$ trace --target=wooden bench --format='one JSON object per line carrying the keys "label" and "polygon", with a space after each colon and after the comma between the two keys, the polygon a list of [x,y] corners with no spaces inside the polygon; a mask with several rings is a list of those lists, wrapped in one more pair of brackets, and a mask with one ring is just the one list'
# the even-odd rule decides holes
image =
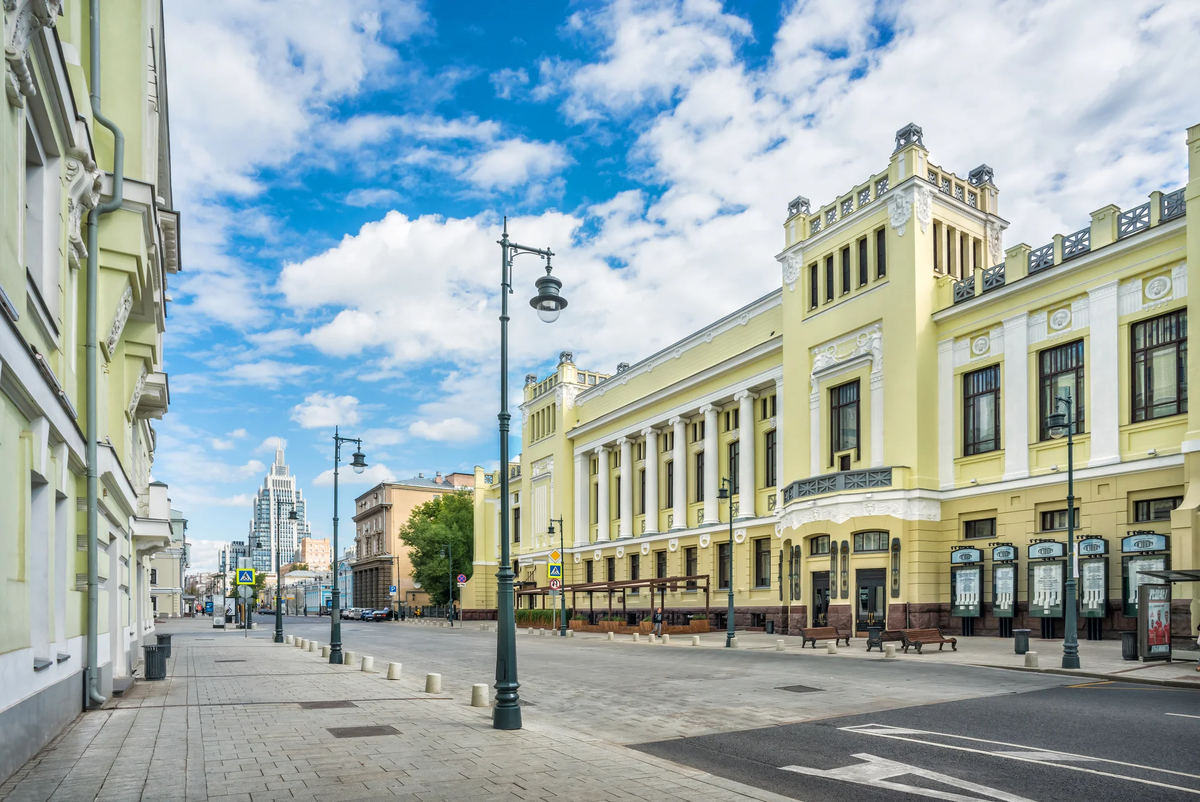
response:
{"label": "wooden bench", "polygon": [[849,635],[843,635],[838,631],[836,627],[829,626],[825,627],[803,628],[799,630],[802,640],[802,648],[809,642],[815,650],[817,640],[833,640],[836,646],[838,641],[844,641],[847,647],[849,646]]}
{"label": "wooden bench", "polygon": [[903,650],[906,654],[910,646],[914,647],[919,655],[924,645],[939,644],[939,652],[947,644],[952,645],[952,650],[957,651],[956,638],[947,638],[943,636],[939,628],[929,628],[925,629],[907,629],[899,631],[903,645]]}

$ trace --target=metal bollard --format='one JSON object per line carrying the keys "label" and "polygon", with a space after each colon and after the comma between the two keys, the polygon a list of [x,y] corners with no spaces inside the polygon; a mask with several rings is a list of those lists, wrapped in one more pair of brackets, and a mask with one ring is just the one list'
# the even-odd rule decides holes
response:
{"label": "metal bollard", "polygon": [[369,673],[373,673],[373,656],[369,656],[363,655],[361,662],[361,671]]}
{"label": "metal bollard", "polygon": [[471,707],[488,707],[490,703],[489,698],[488,684],[472,684]]}
{"label": "metal bollard", "polygon": [[390,662],[388,666],[387,679],[390,680],[398,680],[401,678],[402,668],[402,664],[398,662]]}
{"label": "metal bollard", "polygon": [[781,639],[776,641],[776,651],[782,652],[785,648],[785,641]]}
{"label": "metal bollard", "polygon": [[691,638],[691,646],[700,646],[700,637],[697,635],[693,635]]}
{"label": "metal bollard", "polygon": [[826,648],[827,654],[833,655],[837,655],[837,647],[836,643],[826,643]]}
{"label": "metal bollard", "polygon": [[432,673],[426,675],[425,692],[428,693],[441,693],[441,675]]}
{"label": "metal bollard", "polygon": [[1024,656],[1025,658],[1024,664],[1026,668],[1038,668],[1038,656],[1036,651],[1027,651]]}
{"label": "metal bollard", "polygon": [[884,655],[885,659],[894,659],[896,656],[896,648],[894,643],[884,643]]}

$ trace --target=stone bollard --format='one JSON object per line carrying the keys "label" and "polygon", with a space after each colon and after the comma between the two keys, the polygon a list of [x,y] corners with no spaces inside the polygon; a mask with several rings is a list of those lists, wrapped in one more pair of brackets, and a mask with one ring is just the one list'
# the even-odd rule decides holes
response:
{"label": "stone bollard", "polygon": [[836,643],[831,642],[826,644],[826,648],[827,654],[833,655],[837,655],[837,647]]}
{"label": "stone bollard", "polygon": [[315,641],[308,641],[307,652],[315,653],[317,650],[317,645]]}
{"label": "stone bollard", "polygon": [[648,637],[649,637],[649,643],[654,644],[658,642],[658,638],[655,634],[651,633]]}
{"label": "stone bollard", "polygon": [[441,675],[432,673],[426,675],[425,690],[426,693],[441,693]]}
{"label": "stone bollard", "polygon": [[613,641],[615,637],[615,633],[609,630],[606,634],[606,640],[611,641]]}
{"label": "stone bollard", "polygon": [[530,626],[527,630],[527,634],[530,635],[534,634],[533,633],[533,628],[531,627]]}
{"label": "stone bollard", "polygon": [[543,628],[542,628],[538,630],[539,637],[540,636],[545,636],[547,631]]}
{"label": "stone bollard", "polygon": [[691,638],[691,646],[700,646],[700,637],[697,635],[693,635]]}
{"label": "stone bollard", "polygon": [[320,656],[323,658],[328,658],[330,653],[330,646],[320,646]]}
{"label": "stone bollard", "polygon": [[575,635],[575,630],[567,630],[567,637],[572,639]]}
{"label": "stone bollard", "polygon": [[285,645],[294,645],[294,636],[288,634],[285,638]]}
{"label": "stone bollard", "polygon": [[636,643],[641,641],[640,640],[640,633],[633,633],[632,636],[632,641]]}
{"label": "stone bollard", "polygon": [[252,622],[250,626],[251,630],[256,630],[258,629],[258,625],[256,622]]}
{"label": "stone bollard", "polygon": [[357,660],[357,656],[355,652],[351,651],[343,651],[343,665],[348,668],[353,667]]}
{"label": "stone bollard", "polygon": [[480,684],[472,684],[471,707],[488,707],[490,703],[489,696],[488,685],[480,683]]}
{"label": "stone bollard", "polygon": [[303,650],[306,646],[308,640],[301,638],[296,641],[296,645]]}
{"label": "stone bollard", "polygon": [[361,671],[369,673],[373,673],[373,656],[363,655],[361,662]]}
{"label": "stone bollard", "polygon": [[729,648],[738,649],[738,640],[735,636],[734,638],[729,639]]}
{"label": "stone bollard", "polygon": [[663,634],[661,640],[664,645],[668,645],[670,642],[670,635],[668,634]]}
{"label": "stone bollard", "polygon": [[398,662],[390,662],[388,666],[387,677],[388,680],[398,680],[401,678],[402,668],[402,664]]}
{"label": "stone bollard", "polygon": [[776,651],[782,652],[785,648],[785,641],[781,639],[776,641]]}
{"label": "stone bollard", "polygon": [[885,659],[894,659],[896,656],[896,648],[894,643],[884,643],[884,655]]}
{"label": "stone bollard", "polygon": [[1037,652],[1033,651],[1027,651],[1025,654],[1025,659],[1024,664],[1026,668],[1038,668],[1038,659]]}

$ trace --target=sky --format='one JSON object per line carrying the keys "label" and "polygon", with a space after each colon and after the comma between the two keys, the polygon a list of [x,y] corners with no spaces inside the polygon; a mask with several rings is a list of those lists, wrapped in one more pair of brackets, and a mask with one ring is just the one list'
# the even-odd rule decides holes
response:
{"label": "sky", "polygon": [[619,361],[634,362],[780,286],[779,253],[788,201],[801,194],[820,206],[885,167],[899,127],[918,123],[933,162],[962,176],[982,162],[993,167],[1007,229],[1004,245],[1039,245],[1087,225],[1090,212],[1111,203],[1126,209],[1186,181],[1185,128],[1200,122],[1194,76],[1200,73],[1200,3],[1139,0],[916,2],[717,0],[553,0],[504,4],[481,0],[165,0],[174,203],[181,212],[182,272],[173,278],[165,344],[171,409],[159,424],[153,477],[170,485],[173,505],[188,517],[193,571],[213,570],[219,545],[247,534],[253,497],[280,442],[306,496],[315,537],[332,534],[332,429],[361,439],[369,470],[340,473],[341,546],[353,543],[353,498],[381,480],[498,465],[499,231],[505,215],[514,241],[550,249],[570,307],[549,327],[525,305],[540,270],[536,259],[516,260],[510,331],[510,381],[515,409],[526,372],[546,376],[565,349],[581,368],[612,372]]}

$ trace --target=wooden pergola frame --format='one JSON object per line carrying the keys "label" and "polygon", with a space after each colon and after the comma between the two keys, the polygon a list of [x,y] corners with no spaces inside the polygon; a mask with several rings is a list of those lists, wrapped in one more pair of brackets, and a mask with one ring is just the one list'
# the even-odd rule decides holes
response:
{"label": "wooden pergola frame", "polygon": [[[608,593],[608,614],[611,619],[613,608],[613,593],[620,593],[622,614],[627,616],[626,594],[630,589],[650,588],[652,608],[655,590],[660,594],[660,606],[666,610],[665,595],[668,589],[673,592],[679,591],[680,584],[695,583],[697,592],[702,584],[705,597],[705,615],[707,620],[710,610],[710,574],[603,582],[583,583],[563,586],[560,591],[564,594],[570,592],[572,596],[572,609],[576,608],[576,593],[587,592],[589,597],[589,614],[594,616],[594,593],[599,592]],[[515,591],[515,599],[524,596],[547,596],[552,590],[548,587],[522,588]]]}

